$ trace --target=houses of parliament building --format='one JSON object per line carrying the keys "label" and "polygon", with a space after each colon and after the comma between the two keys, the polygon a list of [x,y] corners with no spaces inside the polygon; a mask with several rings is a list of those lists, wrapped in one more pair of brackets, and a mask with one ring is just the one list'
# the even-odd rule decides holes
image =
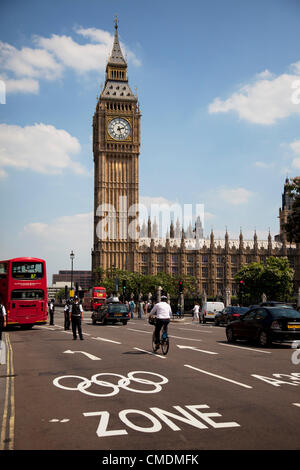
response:
{"label": "houses of parliament building", "polygon": [[[118,36],[118,25],[116,20],[113,47],[107,63],[105,84],[98,100],[93,118],[94,191],[94,244],[92,252],[92,271],[99,267],[106,269],[113,267],[143,274],[155,274],[163,272],[176,276],[189,275],[196,277],[198,293],[204,292],[213,297],[229,289],[232,296],[238,290],[234,276],[243,265],[255,261],[264,261],[268,256],[288,257],[291,266],[295,271],[295,292],[300,286],[300,245],[287,243],[283,225],[290,208],[287,195],[284,189],[280,213],[280,234],[273,240],[270,234],[267,240],[259,240],[255,232],[251,240],[245,240],[241,231],[238,240],[230,239],[227,230],[223,240],[215,239],[213,230],[208,238],[204,238],[200,219],[196,220],[195,228],[184,231],[172,222],[165,237],[159,237],[154,222],[149,219],[139,231],[138,221],[139,183],[139,158],[141,138],[140,127],[141,113],[137,96],[132,92],[128,82],[127,64],[122,53]],[[128,236],[129,226],[138,236]]]}

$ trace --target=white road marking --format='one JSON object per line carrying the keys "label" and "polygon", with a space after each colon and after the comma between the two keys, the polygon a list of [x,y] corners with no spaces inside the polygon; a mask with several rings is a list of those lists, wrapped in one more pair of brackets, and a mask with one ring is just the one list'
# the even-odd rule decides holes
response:
{"label": "white road marking", "polygon": [[165,359],[166,359],[166,357],[159,355],[149,351],[145,350],[135,347],[134,349],[140,351],[144,352],[148,354],[153,355],[160,358]]}
{"label": "white road marking", "polygon": [[199,349],[195,347],[191,346],[187,346],[177,345],[178,348],[183,349],[188,349],[197,351],[202,352],[208,354],[214,355],[218,355],[218,353],[205,350]]}
{"label": "white road marking", "polygon": [[104,338],[98,337],[92,337],[92,339],[98,340],[100,341],[109,342],[117,344],[123,344],[120,342]]}
{"label": "white road marking", "polygon": [[[197,339],[181,337],[176,336],[168,334],[169,338],[181,339],[182,340],[195,341],[202,342],[202,340],[201,339]],[[141,333],[145,333],[152,334],[152,331],[147,331],[135,329],[129,328],[126,329],[132,331],[133,331]]]}
{"label": "white road marking", "polygon": [[199,369],[190,365],[185,364],[184,366],[195,370],[208,375],[218,378],[222,380],[227,381],[234,384],[238,385],[245,388],[252,389],[253,387],[227,378],[222,376],[217,375],[201,369]]}
{"label": "white road marking", "polygon": [[64,351],[64,353],[65,353],[71,354],[80,353],[85,355],[92,360],[101,360],[101,358],[95,356],[89,353],[82,351],[78,351],[66,350],[68,351]]}
{"label": "white road marking", "polygon": [[236,348],[248,350],[256,352],[259,352],[267,354],[271,354],[271,352],[270,351],[266,351],[253,348],[249,348],[247,347],[234,345],[223,343],[217,343],[222,346],[226,346]]}
{"label": "white road marking", "polygon": [[[180,330],[192,331],[193,333],[195,330],[196,329],[187,328],[177,328]],[[202,333],[203,331],[203,333],[207,333],[212,334],[212,331],[202,330],[198,330]]]}
{"label": "white road marking", "polygon": [[0,364],[5,365],[6,363],[6,348],[5,341],[1,340],[0,343]]}

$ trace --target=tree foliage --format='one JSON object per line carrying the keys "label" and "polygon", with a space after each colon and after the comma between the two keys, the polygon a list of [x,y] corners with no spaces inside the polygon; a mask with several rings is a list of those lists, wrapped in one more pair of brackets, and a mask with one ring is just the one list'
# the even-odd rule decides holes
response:
{"label": "tree foliage", "polygon": [[141,293],[144,298],[146,298],[150,292],[154,297],[157,292],[157,288],[161,285],[163,294],[169,294],[171,298],[178,296],[178,288],[179,280],[183,281],[184,287],[184,294],[187,296],[196,294],[196,280],[193,276],[185,275],[172,276],[163,272],[153,275],[144,275],[128,271],[111,268],[104,271],[102,267],[95,270],[96,276],[96,284],[106,288],[108,295],[112,294],[115,289],[115,279],[118,279],[119,283],[119,293],[122,293],[122,283],[124,279],[126,282],[126,298],[129,299],[133,293],[136,298]]}
{"label": "tree foliage", "polygon": [[291,182],[287,186],[287,193],[291,198],[293,202],[291,212],[288,217],[287,222],[284,226],[287,234],[287,241],[292,242],[300,243],[300,178],[295,178],[289,181]]}
{"label": "tree foliage", "polygon": [[285,301],[289,299],[293,291],[293,283],[294,271],[291,267],[287,258],[280,258],[271,256],[267,259],[265,264],[256,262],[251,263],[242,267],[240,271],[236,274],[235,278],[238,282],[240,286],[240,297],[243,303],[248,304],[260,302],[262,298],[262,294],[265,294],[269,300]]}

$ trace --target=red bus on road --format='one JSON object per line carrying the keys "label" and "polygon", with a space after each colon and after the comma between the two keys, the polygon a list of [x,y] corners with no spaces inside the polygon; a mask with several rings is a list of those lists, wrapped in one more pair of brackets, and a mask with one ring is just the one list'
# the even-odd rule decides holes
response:
{"label": "red bus on road", "polygon": [[97,310],[98,307],[105,304],[106,296],[106,288],[102,287],[94,287],[89,290],[89,291],[85,293],[83,301],[83,307],[85,310],[89,310],[93,311]]}
{"label": "red bus on road", "polygon": [[93,287],[92,290],[92,309],[93,311],[97,309],[100,306],[105,304],[106,296],[106,288],[102,287]]}
{"label": "red bus on road", "polygon": [[7,313],[7,325],[22,325],[29,328],[36,324],[45,324],[47,320],[47,292],[46,269],[46,264],[44,260],[36,258],[25,257],[23,258],[16,258],[8,260],[0,261],[0,294]]}

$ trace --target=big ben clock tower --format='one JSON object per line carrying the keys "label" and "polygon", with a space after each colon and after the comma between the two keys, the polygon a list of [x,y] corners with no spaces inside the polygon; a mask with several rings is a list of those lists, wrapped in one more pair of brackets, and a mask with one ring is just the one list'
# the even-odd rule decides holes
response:
{"label": "big ben clock tower", "polygon": [[92,254],[92,271],[99,267],[106,269],[113,267],[126,270],[137,271],[137,254],[138,240],[136,236],[137,224],[137,205],[139,201],[138,182],[139,174],[138,161],[140,149],[140,114],[137,96],[132,93],[128,83],[127,64],[123,56],[119,41],[117,20],[115,20],[115,30],[113,48],[106,67],[106,78],[104,87],[98,100],[93,118],[94,189],[94,246]]}

